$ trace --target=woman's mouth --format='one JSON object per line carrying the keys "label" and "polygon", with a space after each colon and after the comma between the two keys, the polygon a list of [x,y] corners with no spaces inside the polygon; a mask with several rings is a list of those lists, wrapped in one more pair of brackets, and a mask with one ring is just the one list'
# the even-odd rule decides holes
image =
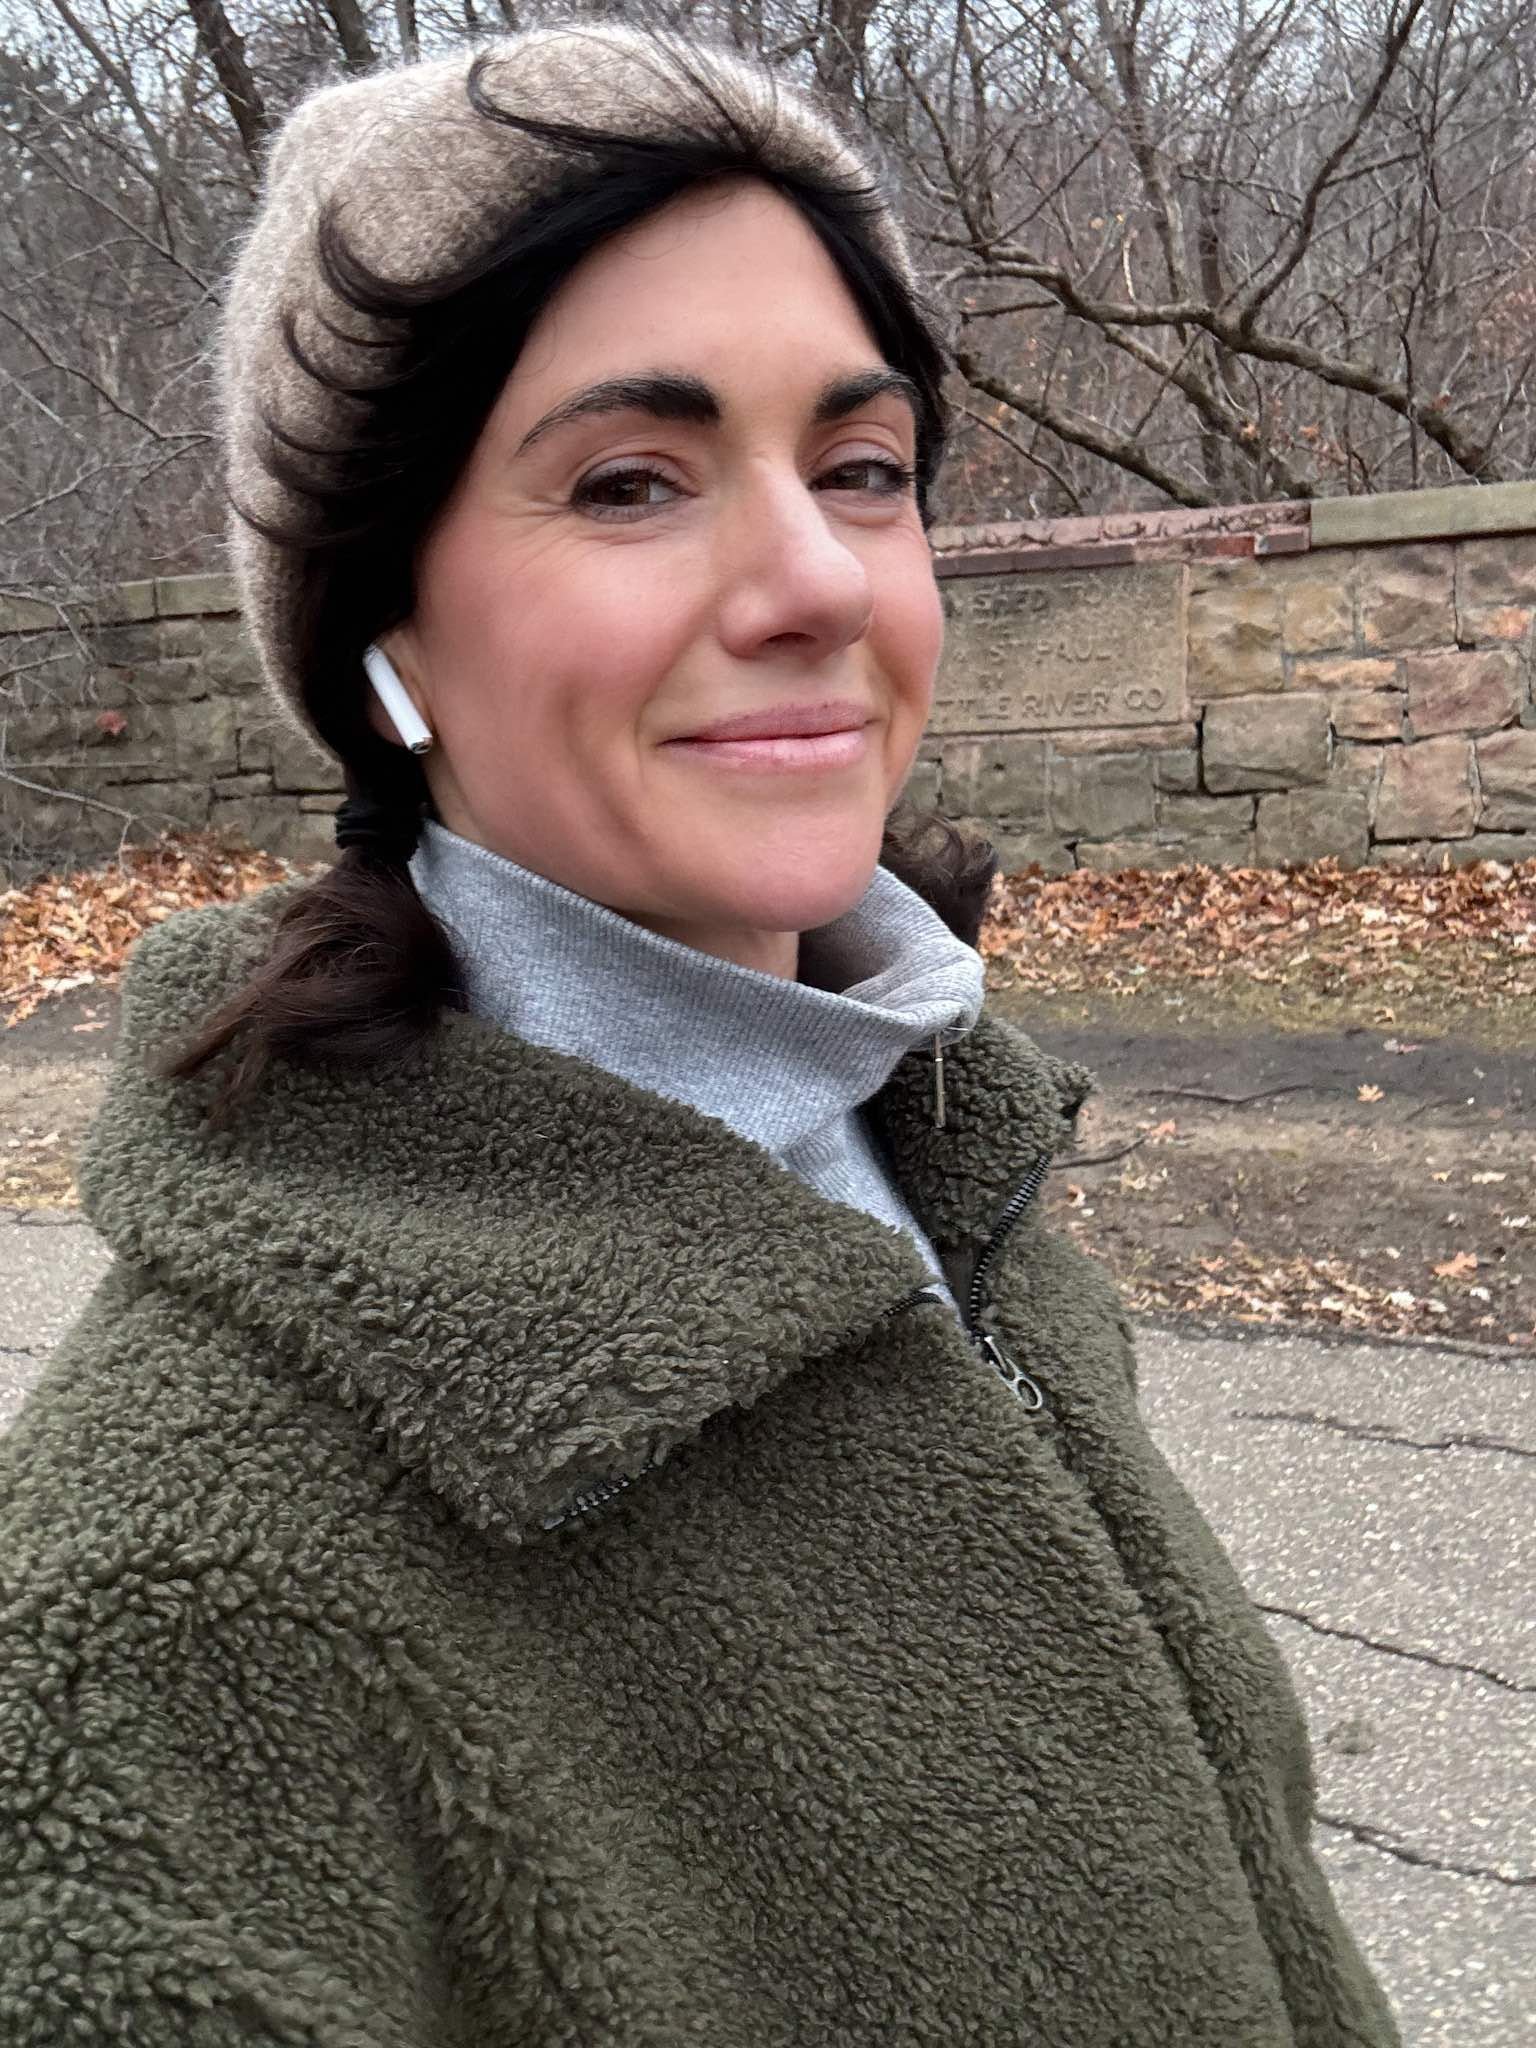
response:
{"label": "woman's mouth", "polygon": [[868,725],[840,729],[813,735],[779,735],[748,739],[711,740],[683,739],[667,743],[673,748],[698,760],[736,768],[773,771],[845,768],[863,759],[868,749]]}

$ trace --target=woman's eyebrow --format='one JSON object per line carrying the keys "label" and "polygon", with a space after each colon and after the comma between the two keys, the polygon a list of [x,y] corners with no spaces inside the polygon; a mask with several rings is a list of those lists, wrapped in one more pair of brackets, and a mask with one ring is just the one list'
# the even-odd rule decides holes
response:
{"label": "woman's eyebrow", "polygon": [[[547,434],[573,421],[625,411],[641,411],[660,419],[697,424],[717,424],[724,415],[719,397],[702,379],[681,373],[647,372],[600,381],[560,402],[530,428],[518,444],[519,455]],[[900,397],[920,417],[920,395],[914,381],[897,370],[882,366],[844,376],[827,385],[816,399],[812,417],[817,425],[834,423],[884,395]]]}

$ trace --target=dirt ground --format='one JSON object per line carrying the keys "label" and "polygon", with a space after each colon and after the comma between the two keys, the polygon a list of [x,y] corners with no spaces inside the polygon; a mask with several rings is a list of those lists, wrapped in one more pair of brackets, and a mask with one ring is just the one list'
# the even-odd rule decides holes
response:
{"label": "dirt ground", "polygon": [[1499,1348],[1536,1346],[1536,1052],[1357,1025],[1333,1031],[1273,1029],[1230,1017],[1219,1034],[1207,1022],[1138,1021],[1138,1004],[1116,1003],[1114,1019],[1061,1016],[1066,1005],[995,995],[992,1003],[1052,1052],[1087,1063],[1100,1082],[1079,1116],[1079,1155],[1054,1167],[1043,1192],[1047,1215],[1110,1265],[1132,1306],[1141,1312],[1467,1342]]}
{"label": "dirt ground", "polygon": [[[1100,1083],[1080,1114],[1078,1155],[1055,1166],[1041,1195],[1047,1217],[1108,1263],[1133,1310],[1147,1316],[1419,1338],[1501,1350],[1536,1346],[1536,1020],[1461,1013],[1464,1035],[1413,1031],[1408,1017],[1382,1026],[1299,1014],[1287,1030],[1244,997],[1203,985],[1184,1000],[1164,992],[1120,1000],[994,995],[990,1002],[1051,1052],[1087,1063]],[[116,999],[98,986],[53,999],[22,1024],[0,1032],[0,1208],[72,1207],[74,1155],[110,1067],[116,1024]]]}
{"label": "dirt ground", "polygon": [[55,997],[21,1024],[0,1031],[0,1205],[11,1209],[74,1206],[73,1171],[75,1153],[107,1079],[116,1032],[117,1005],[114,993],[93,988]]}

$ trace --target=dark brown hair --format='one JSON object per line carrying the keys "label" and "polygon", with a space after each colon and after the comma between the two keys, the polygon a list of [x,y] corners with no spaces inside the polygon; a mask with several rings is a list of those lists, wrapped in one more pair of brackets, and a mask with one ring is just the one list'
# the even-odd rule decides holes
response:
{"label": "dark brown hair", "polygon": [[[343,763],[347,794],[388,821],[382,834],[340,850],[335,865],[284,906],[266,959],[160,1066],[165,1077],[187,1079],[228,1047],[234,1053],[208,1114],[223,1123],[255,1087],[272,1059],[378,1062],[400,1055],[431,1029],[443,1007],[465,1007],[464,976],[445,931],[419,898],[407,865],[429,800],[420,761],[371,729],[361,655],[369,643],[412,613],[417,549],[456,481],[529,331],[559,285],[591,250],[703,180],[736,173],[759,177],[795,204],[833,259],[886,361],[912,379],[918,393],[917,494],[924,525],[946,435],[945,358],[931,321],[867,230],[883,200],[872,183],[789,176],[771,165],[768,135],[753,132],[716,100],[718,132],[660,139],[528,119],[488,98],[482,58],[468,72],[467,93],[477,112],[554,148],[566,162],[559,188],[510,216],[482,254],[424,281],[396,282],[365,264],[342,231],[334,203],[319,216],[316,247],[323,274],[343,305],[382,324],[389,341],[374,375],[350,382],[315,361],[299,341],[291,313],[282,321],[286,351],[307,375],[347,403],[351,431],[325,444],[302,440],[264,411],[264,465],[304,509],[285,525],[265,521],[237,503],[235,512],[266,539],[303,559],[305,583],[296,632],[306,714]],[[987,841],[902,801],[887,819],[881,860],[971,945],[977,940],[996,860]],[[687,68],[686,54],[657,40],[665,61]]]}

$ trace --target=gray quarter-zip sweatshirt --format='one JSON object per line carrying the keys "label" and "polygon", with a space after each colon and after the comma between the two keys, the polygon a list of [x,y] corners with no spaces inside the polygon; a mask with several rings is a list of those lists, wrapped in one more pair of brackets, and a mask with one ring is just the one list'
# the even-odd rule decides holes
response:
{"label": "gray quarter-zip sweatshirt", "polygon": [[984,964],[923,899],[883,867],[847,914],[802,936],[797,981],[740,966],[662,936],[429,820],[410,869],[422,900],[448,929],[463,963],[472,1010],[525,1040],[584,1059],[647,1090],[690,1105],[759,1144],[812,1189],[906,1232],[924,1256],[938,1288],[953,1305],[936,1254],[875,1150],[861,1107],[884,1086],[903,1055],[936,1037],[948,1044],[968,1034],[982,1011]]}

